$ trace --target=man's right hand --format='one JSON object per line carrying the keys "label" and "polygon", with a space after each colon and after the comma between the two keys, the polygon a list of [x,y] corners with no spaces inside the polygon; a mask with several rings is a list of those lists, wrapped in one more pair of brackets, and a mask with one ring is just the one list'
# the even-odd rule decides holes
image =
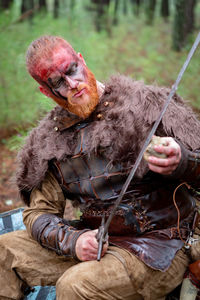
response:
{"label": "man's right hand", "polygon": [[[97,260],[98,244],[96,237],[98,230],[96,229],[97,230],[88,231],[80,235],[76,242],[76,243],[75,249],[76,255],[80,261],[84,261]],[[106,252],[108,247],[108,243],[105,243],[103,246],[102,253],[101,257],[105,255]]]}

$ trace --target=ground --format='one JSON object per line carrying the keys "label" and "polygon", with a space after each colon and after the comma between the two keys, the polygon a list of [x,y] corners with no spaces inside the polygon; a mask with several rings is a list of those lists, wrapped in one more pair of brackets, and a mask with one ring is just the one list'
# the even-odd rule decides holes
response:
{"label": "ground", "polygon": [[19,198],[17,188],[14,182],[14,178],[16,167],[16,152],[14,151],[10,151],[5,145],[0,143],[0,212],[7,211],[14,208],[24,206]]}
{"label": "ground", "polygon": [[[15,183],[15,174],[17,163],[16,165],[16,160],[17,152],[13,151],[10,151],[7,146],[1,143],[0,144],[0,213],[6,211],[10,210],[15,208],[24,206],[24,203],[20,200],[18,191],[17,187]],[[66,204],[64,216],[67,219],[74,219],[74,218],[79,216],[79,213],[76,208],[75,210],[72,206],[70,201],[66,201]]]}

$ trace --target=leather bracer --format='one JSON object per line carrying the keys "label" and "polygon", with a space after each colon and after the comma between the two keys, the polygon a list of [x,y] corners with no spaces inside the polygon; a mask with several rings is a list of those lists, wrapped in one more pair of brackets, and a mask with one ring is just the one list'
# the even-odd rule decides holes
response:
{"label": "leather bracer", "polygon": [[79,236],[90,229],[78,230],[73,227],[71,227],[67,221],[52,214],[45,214],[38,217],[34,223],[32,229],[32,234],[33,238],[39,242],[42,246],[48,249],[53,250],[59,255],[62,255],[68,257],[73,257],[74,259],[78,259],[76,255],[75,248],[76,242]]}
{"label": "leather bracer", "polygon": [[186,155],[183,156],[186,156],[186,167],[182,169],[182,174],[180,174],[180,179],[181,179],[190,183],[191,183],[194,188],[199,188],[200,178],[200,153],[198,152],[194,152],[187,150],[186,151]]}
{"label": "leather bracer", "polygon": [[195,186],[199,187],[200,179],[200,152],[193,152],[189,150],[186,149],[183,145],[179,143],[179,144],[181,147],[181,149],[182,157],[178,167],[177,168],[172,174],[172,175],[167,176],[170,177],[177,178],[188,182]]}
{"label": "leather bracer", "polygon": [[193,152],[189,151],[188,154],[188,161],[186,170],[184,176],[184,178],[188,180],[189,181],[199,181],[200,179],[200,153],[198,152]]}

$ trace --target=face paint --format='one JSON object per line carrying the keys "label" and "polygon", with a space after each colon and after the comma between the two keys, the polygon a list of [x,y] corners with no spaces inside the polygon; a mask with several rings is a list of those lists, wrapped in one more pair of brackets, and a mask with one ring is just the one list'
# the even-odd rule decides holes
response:
{"label": "face paint", "polygon": [[95,77],[92,73],[86,66],[83,59],[68,52],[67,48],[59,47],[55,50],[52,60],[41,60],[40,67],[40,72],[39,76],[42,80],[43,84],[42,85],[47,89],[49,94],[51,98],[55,100],[59,105],[82,118],[87,118],[95,108],[98,102],[98,97]]}

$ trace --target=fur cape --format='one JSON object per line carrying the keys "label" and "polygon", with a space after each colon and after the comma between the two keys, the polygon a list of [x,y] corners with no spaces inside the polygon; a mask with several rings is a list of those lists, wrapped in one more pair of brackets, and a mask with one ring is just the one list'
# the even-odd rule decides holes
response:
{"label": "fur cape", "polygon": [[[120,163],[125,167],[130,167],[135,161],[153,124],[156,120],[169,94],[169,89],[161,87],[145,85],[142,81],[135,81],[127,77],[118,75],[112,77],[106,85],[104,92],[97,107],[88,121],[87,134],[85,138],[85,150],[88,154],[103,148],[106,158],[112,163]],[[49,162],[53,159],[59,160],[66,160],[68,156],[73,155],[77,144],[77,132],[73,126],[64,130],[55,131],[56,120],[72,119],[75,117],[57,105],[40,123],[38,127],[32,130],[26,141],[26,143],[18,155],[18,170],[16,176],[17,183],[22,197],[27,204],[29,204],[29,197],[31,190],[35,187],[39,187],[41,182],[44,178],[49,166]],[[186,148],[193,151],[200,148],[200,122],[192,110],[182,98],[176,94],[170,104],[162,119],[156,134],[160,136],[171,136],[182,143]],[[147,163],[143,160],[138,168],[135,176],[142,177],[148,170]],[[101,113],[102,117],[99,121],[95,116]]]}

